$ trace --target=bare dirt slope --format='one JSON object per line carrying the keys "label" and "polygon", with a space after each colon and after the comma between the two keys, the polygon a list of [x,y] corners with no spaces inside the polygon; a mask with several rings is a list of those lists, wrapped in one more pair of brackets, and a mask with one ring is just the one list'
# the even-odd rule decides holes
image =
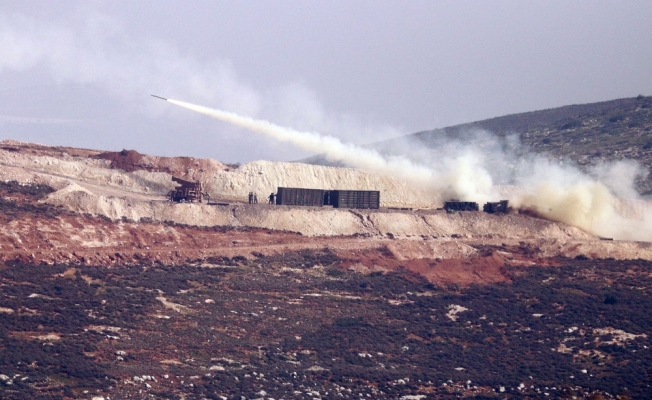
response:
{"label": "bare dirt slope", "polygon": [[234,169],[213,160],[203,160],[184,157],[156,157],[144,155],[131,151],[101,153],[88,150],[82,153],[60,148],[10,141],[0,142],[0,164],[4,167],[0,174],[1,180],[44,181],[59,189],[66,182],[54,177],[78,180],[118,189],[127,192],[163,195],[174,187],[171,176],[178,176],[186,179],[201,180],[210,194],[216,198],[232,201],[246,201],[248,192],[255,191],[262,201],[280,186],[334,189],[381,190],[381,205],[392,207],[430,207],[441,205],[441,199],[426,190],[411,187],[403,182],[353,169],[313,166],[297,163],[285,163],[258,161],[246,164]]}
{"label": "bare dirt slope", "polygon": [[[319,186],[320,179],[331,185],[347,181],[355,189],[368,189],[379,178],[353,170],[302,165],[294,170],[291,164],[257,162],[232,170],[218,162],[172,158],[164,160],[131,152],[124,154],[58,148],[4,141],[0,149],[0,179],[29,185],[42,184],[54,188],[36,197],[7,192],[3,198],[4,208],[18,212],[19,217],[9,217],[0,230],[0,259],[50,263],[67,262],[107,265],[148,262],[161,263],[204,262],[210,257],[235,256],[252,257],[254,253],[275,254],[303,249],[328,248],[348,260],[348,267],[365,273],[407,267],[434,281],[478,282],[500,280],[502,265],[529,265],[559,256],[625,259],[652,259],[652,250],[647,243],[603,241],[573,227],[520,214],[492,215],[480,212],[449,213],[433,209],[392,210],[346,210],[327,208],[273,206],[264,204],[250,205],[234,200],[235,194],[258,185]],[[223,195],[221,205],[168,203],[161,194],[172,185],[170,171],[179,176],[191,164],[201,166],[191,179],[213,176],[213,180],[206,178],[212,187],[229,187],[233,196]],[[132,172],[111,167],[116,158],[120,166]]]}

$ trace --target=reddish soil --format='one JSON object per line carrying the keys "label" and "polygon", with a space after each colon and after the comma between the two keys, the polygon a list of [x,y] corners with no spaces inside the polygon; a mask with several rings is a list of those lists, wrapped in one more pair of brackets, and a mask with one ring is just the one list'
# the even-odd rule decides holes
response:
{"label": "reddish soil", "polygon": [[109,160],[111,163],[111,168],[123,170],[127,172],[132,172],[138,170],[145,170],[165,172],[170,172],[168,171],[161,171],[157,168],[143,164],[143,155],[134,150],[123,150],[119,152],[107,152],[101,153],[93,157],[94,158]]}
{"label": "reddish soil", "polygon": [[144,170],[152,172],[163,172],[188,179],[198,179],[202,173],[209,173],[215,170],[227,170],[227,166],[216,161],[205,159],[198,159],[191,157],[160,157],[145,155],[133,150],[123,150],[119,152],[105,152],[89,157],[111,161],[110,167],[114,169],[119,169],[127,172],[131,172],[139,170]]}
{"label": "reddish soil", "polygon": [[501,247],[502,252],[497,249],[484,249],[481,255],[475,257],[442,259],[424,258],[416,258],[404,260],[398,260],[391,251],[384,247],[369,249],[361,251],[338,251],[338,256],[345,260],[342,265],[347,268],[365,272],[406,270],[424,277],[430,282],[446,286],[455,285],[463,287],[473,284],[485,284],[512,281],[511,273],[504,267],[509,266],[527,266],[531,265],[548,266],[558,266],[560,261],[556,258],[540,258],[535,256],[531,249],[518,246]]}
{"label": "reddish soil", "polygon": [[419,251],[403,252],[399,258],[390,248],[397,247],[399,251],[409,248],[409,243],[402,244],[400,240],[350,237],[323,238],[302,236],[296,233],[266,229],[218,227],[204,228],[167,223],[124,221],[116,222],[103,218],[81,215],[37,201],[52,190],[45,186],[22,186],[5,182],[0,189],[0,221],[4,223],[0,228],[0,262],[16,262],[51,265],[63,263],[100,266],[139,265],[223,264],[236,257],[247,260],[301,251],[316,251],[327,249],[337,255],[337,268],[354,270],[361,273],[384,272],[403,270],[420,275],[435,284],[463,286],[512,281],[505,266],[557,265],[556,258],[542,259],[537,257],[538,250],[527,245],[510,246],[476,247],[479,251],[477,255],[464,258],[456,256],[446,259],[425,257]]}
{"label": "reddish soil", "polygon": [[[104,219],[72,214],[53,207],[41,205],[32,209],[22,203],[23,208],[4,215],[5,227],[0,232],[0,262],[14,261],[51,264],[66,263],[98,266],[176,264],[189,263],[220,264],[223,257],[230,258],[241,256],[248,259],[304,250],[318,250],[326,248],[333,250],[341,261],[338,267],[366,273],[377,271],[387,272],[402,269],[416,273],[437,284],[466,286],[470,284],[504,282],[511,281],[504,265],[554,264],[554,260],[536,259],[522,249],[510,249],[509,259],[495,251],[476,257],[469,258],[437,259],[426,258],[398,259],[386,246],[392,239],[360,241],[356,238],[332,238],[325,244],[322,238],[306,237],[295,233],[251,228],[202,228],[158,223],[114,222]],[[28,196],[18,195],[24,203]]]}

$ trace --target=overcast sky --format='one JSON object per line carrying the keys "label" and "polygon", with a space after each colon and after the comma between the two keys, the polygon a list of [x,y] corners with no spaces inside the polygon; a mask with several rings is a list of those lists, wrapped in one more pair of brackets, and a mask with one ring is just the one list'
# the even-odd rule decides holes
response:
{"label": "overcast sky", "polygon": [[355,143],[367,143],[395,136],[518,112],[652,94],[652,1],[332,1],[29,1],[0,0],[0,138],[109,150],[134,149],[148,154],[208,157],[227,162],[244,162],[258,159],[291,160],[309,155],[296,149],[150,97],[153,94],[240,113],[291,127],[333,135]]}

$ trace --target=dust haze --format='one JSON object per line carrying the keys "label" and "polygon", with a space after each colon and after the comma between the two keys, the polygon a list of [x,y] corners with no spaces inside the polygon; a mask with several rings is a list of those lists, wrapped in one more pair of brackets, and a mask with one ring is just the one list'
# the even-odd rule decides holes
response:
{"label": "dust haze", "polygon": [[277,140],[290,143],[306,151],[325,155],[327,160],[340,162],[348,166],[398,178],[431,190],[442,200],[456,199],[481,203],[507,198],[515,209],[528,211],[548,219],[566,223],[602,237],[626,240],[652,241],[652,229],[649,212],[645,206],[637,203],[638,195],[634,187],[635,177],[648,174],[639,164],[629,160],[599,165],[587,173],[563,160],[551,160],[541,155],[531,154],[521,147],[516,137],[499,138],[489,132],[479,131],[471,133],[475,141],[446,140],[432,150],[407,142],[402,144],[406,155],[386,155],[374,150],[343,142],[337,138],[313,132],[304,132],[279,126],[270,122],[176,100],[168,99],[173,104],[270,137]]}

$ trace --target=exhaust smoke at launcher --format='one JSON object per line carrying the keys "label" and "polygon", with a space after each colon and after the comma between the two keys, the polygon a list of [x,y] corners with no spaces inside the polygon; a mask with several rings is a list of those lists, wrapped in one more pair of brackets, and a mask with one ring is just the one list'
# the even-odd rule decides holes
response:
{"label": "exhaust smoke at launcher", "polygon": [[[283,142],[288,142],[304,150],[323,155],[331,162],[338,161],[347,165],[383,175],[402,179],[445,199],[457,198],[461,200],[481,202],[496,200],[498,191],[484,162],[487,155],[482,150],[465,148],[457,153],[448,154],[444,157],[431,157],[428,163],[417,163],[403,156],[384,156],[376,151],[341,142],[338,138],[321,135],[315,132],[303,132],[279,126],[264,120],[259,120],[220,110],[152,95],[176,105],[267,136]],[[565,167],[558,171],[551,167],[550,161],[539,155],[531,155],[517,160],[532,169],[515,177],[522,189],[508,196],[511,203],[518,209],[527,209],[547,219],[563,222],[599,236],[628,240],[652,241],[652,208],[645,208],[636,220],[626,218],[616,212],[615,203],[624,201],[616,198],[604,184],[573,167]],[[510,158],[515,155],[498,153],[498,157]],[[605,167],[616,169],[617,163]]]}

